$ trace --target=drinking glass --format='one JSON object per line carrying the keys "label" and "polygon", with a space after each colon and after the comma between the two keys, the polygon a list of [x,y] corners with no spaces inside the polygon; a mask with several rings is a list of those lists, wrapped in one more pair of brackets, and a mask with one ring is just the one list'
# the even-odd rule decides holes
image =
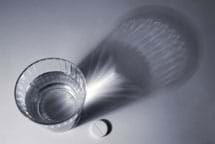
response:
{"label": "drinking glass", "polygon": [[76,66],[71,62],[67,60],[59,58],[46,58],[37,61],[29,65],[20,75],[16,83],[15,90],[15,99],[17,106],[21,113],[32,121],[48,128],[55,131],[63,131],[68,130],[74,127],[77,123],[79,119],[82,110],[86,95],[86,82],[84,76],[77,66]]}

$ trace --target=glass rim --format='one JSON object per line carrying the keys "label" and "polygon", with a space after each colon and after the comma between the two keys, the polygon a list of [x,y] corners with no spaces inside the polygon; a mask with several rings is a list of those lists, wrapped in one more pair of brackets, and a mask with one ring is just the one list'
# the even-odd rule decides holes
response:
{"label": "glass rim", "polygon": [[[81,74],[82,79],[84,82],[85,96],[83,101],[85,101],[86,97],[86,79],[83,73],[78,67],[77,65],[76,65],[72,62],[63,58],[53,57],[49,57],[47,58],[43,58],[35,61],[30,64],[23,70],[22,71],[19,75],[15,83],[14,93],[14,97],[16,105],[20,112],[26,117],[33,122],[46,126],[51,125],[49,126],[54,125],[60,124],[69,120],[73,117],[73,115],[69,117],[64,120],[57,122],[44,123],[42,122],[37,121],[31,118],[22,110],[21,109],[17,102],[16,97],[17,99],[17,93],[16,95],[17,89],[17,87],[20,80],[23,74],[32,66],[38,63],[48,60],[57,60],[69,63],[70,64]],[[83,106],[84,102],[82,105]],[[79,111],[78,113],[80,113]]]}

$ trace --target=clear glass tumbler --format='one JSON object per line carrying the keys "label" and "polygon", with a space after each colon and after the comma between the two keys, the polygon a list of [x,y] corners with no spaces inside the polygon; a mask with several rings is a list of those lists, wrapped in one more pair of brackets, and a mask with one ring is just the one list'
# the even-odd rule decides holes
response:
{"label": "clear glass tumbler", "polygon": [[63,131],[68,130],[75,126],[80,118],[80,114],[82,110],[86,95],[86,83],[85,78],[81,71],[74,64],[67,60],[58,58],[46,58],[37,61],[29,65],[21,74],[18,79],[16,83],[15,90],[15,99],[17,106],[21,112],[25,116],[34,122],[42,125],[52,130],[57,131]]}

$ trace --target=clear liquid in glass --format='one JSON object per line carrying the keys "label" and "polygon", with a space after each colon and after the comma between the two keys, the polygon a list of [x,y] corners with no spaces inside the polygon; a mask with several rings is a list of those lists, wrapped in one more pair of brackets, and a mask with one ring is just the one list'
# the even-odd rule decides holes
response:
{"label": "clear liquid in glass", "polygon": [[42,74],[41,75],[37,77],[31,82],[26,95],[25,101],[27,110],[32,119],[44,124],[48,124],[59,123],[69,119],[70,118],[77,114],[78,109],[77,95],[77,91],[75,90],[79,87],[78,86],[77,82],[70,76],[62,72],[58,71],[53,71],[55,72],[49,72]]}

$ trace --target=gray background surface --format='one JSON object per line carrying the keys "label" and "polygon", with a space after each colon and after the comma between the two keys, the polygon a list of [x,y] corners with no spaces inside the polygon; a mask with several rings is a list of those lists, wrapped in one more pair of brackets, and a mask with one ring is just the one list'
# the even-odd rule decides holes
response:
{"label": "gray background surface", "polygon": [[[44,144],[48,143],[57,144],[72,144],[70,143],[82,144],[86,143],[91,144],[97,143],[106,144],[117,144],[121,143],[128,144],[140,144],[144,143],[149,144],[215,144],[215,79],[214,75],[215,71],[215,52],[214,45],[215,31],[214,4],[212,0],[116,0],[55,0],[51,1],[27,0],[0,0],[0,88],[1,94],[0,107],[0,144],[10,144],[14,143],[19,144]],[[22,116],[16,107],[13,94],[15,82],[21,71],[30,63],[38,59],[46,57],[59,57],[71,60],[72,62],[77,63],[83,59],[111,30],[115,25],[120,17],[129,11],[137,7],[143,6],[150,4],[154,4],[166,6],[173,8],[186,15],[197,29],[201,38],[201,48],[203,51],[198,69],[194,76],[188,82],[178,89],[166,92],[155,93],[150,97],[124,108],[102,116],[101,118],[107,118],[113,123],[113,131],[107,137],[97,140],[93,139],[89,133],[89,126],[91,122],[84,124],[73,130],[63,133],[57,133],[51,132],[31,122]]]}

